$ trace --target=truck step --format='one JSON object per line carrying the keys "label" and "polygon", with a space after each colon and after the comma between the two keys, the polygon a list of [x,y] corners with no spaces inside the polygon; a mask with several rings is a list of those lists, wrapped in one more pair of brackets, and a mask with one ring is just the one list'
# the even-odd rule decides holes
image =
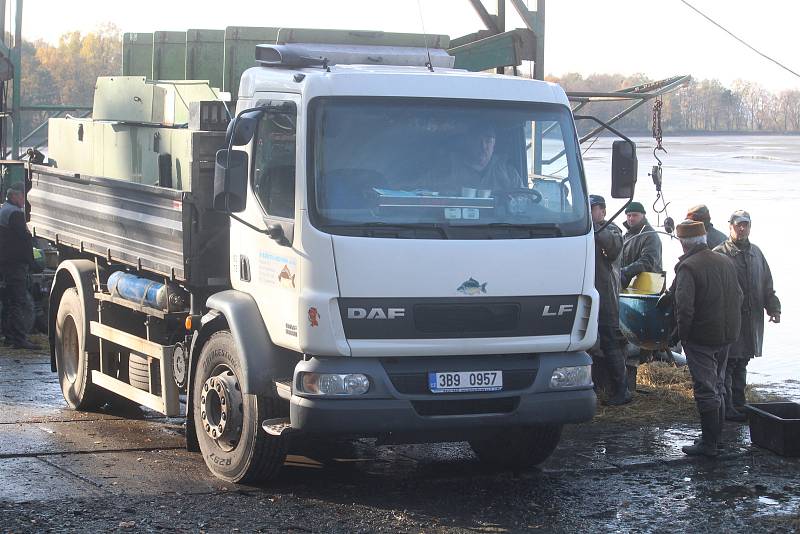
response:
{"label": "truck step", "polygon": [[292,430],[291,423],[289,418],[274,418],[265,420],[262,423],[262,427],[269,435],[279,436],[290,433]]}

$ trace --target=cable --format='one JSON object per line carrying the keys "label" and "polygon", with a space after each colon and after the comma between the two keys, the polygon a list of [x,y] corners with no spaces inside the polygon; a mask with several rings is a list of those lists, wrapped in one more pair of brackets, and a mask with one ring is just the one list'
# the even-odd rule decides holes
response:
{"label": "cable", "polygon": [[428,37],[427,33],[425,29],[423,12],[422,9],[421,0],[417,0],[418,9],[420,17],[421,26],[425,41],[425,47],[428,61],[426,67],[432,72],[434,71],[431,58],[428,42]]}
{"label": "cable", "polygon": [[[582,151],[582,156],[585,156],[589,149],[593,148],[592,147],[599,138],[599,133],[598,135],[594,137],[592,141],[586,149]],[[551,176],[555,176],[562,171],[567,168],[569,164],[568,163],[550,175]]]}
{"label": "cable", "polygon": [[764,58],[772,62],[799,78],[800,78],[800,74],[798,73],[769,56],[768,56],[755,48],[712,19],[708,16],[692,5],[686,0],[678,0],[713,24],[725,32],[745,46]]}

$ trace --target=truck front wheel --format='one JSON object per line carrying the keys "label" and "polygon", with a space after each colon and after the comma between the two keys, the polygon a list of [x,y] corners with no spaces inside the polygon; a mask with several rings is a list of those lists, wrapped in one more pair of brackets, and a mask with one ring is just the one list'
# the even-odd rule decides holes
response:
{"label": "truck front wheel", "polygon": [[287,449],[286,438],[269,435],[260,427],[263,420],[282,416],[286,409],[280,404],[281,400],[242,393],[240,385],[242,376],[240,361],[232,335],[226,331],[214,333],[204,346],[199,357],[193,384],[193,419],[200,448],[207,466],[215,476],[233,482],[250,482],[266,480],[276,475],[285,460]]}
{"label": "truck front wheel", "polygon": [[537,425],[530,427],[504,429],[489,437],[470,440],[470,446],[481,461],[501,468],[512,469],[524,469],[540,464],[552,454],[560,441],[562,425]]}

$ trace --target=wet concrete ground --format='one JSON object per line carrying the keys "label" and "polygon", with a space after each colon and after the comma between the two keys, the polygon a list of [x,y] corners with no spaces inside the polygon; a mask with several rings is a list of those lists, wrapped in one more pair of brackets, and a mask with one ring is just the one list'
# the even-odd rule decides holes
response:
{"label": "wet concrete ground", "polygon": [[518,473],[489,471],[476,460],[466,443],[376,447],[372,440],[319,442],[294,447],[278,480],[262,487],[231,485],[211,477],[200,456],[184,451],[181,421],[162,418],[152,412],[108,410],[102,413],[81,413],[66,409],[47,357],[0,348],[0,532],[140,531],[145,532],[354,532],[490,532],[541,531],[698,532],[800,532],[800,459],[783,458],[750,446],[747,426],[731,426],[726,429],[727,448],[722,458],[712,461],[686,458],[679,449],[698,435],[697,425],[650,423],[645,425],[594,423],[568,428],[557,452],[541,468]]}

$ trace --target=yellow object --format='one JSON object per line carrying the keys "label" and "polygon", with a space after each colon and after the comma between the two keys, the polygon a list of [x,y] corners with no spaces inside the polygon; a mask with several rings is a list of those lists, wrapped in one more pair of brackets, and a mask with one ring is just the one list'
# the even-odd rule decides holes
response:
{"label": "yellow object", "polygon": [[643,272],[636,276],[631,285],[627,290],[627,292],[637,294],[647,294],[654,295],[661,294],[664,288],[666,278],[664,273]]}

